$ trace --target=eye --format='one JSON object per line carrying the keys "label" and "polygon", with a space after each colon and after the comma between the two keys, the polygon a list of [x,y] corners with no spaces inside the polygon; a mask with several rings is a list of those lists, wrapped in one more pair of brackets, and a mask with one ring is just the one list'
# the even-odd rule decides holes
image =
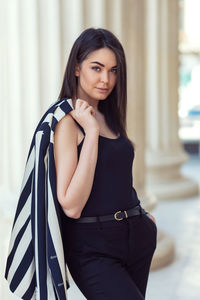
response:
{"label": "eye", "polygon": [[115,68],[116,69],[111,69],[111,72],[115,74],[117,73],[117,69]]}
{"label": "eye", "polygon": [[92,69],[96,71],[100,71],[101,70],[100,67],[96,66],[92,67]]}

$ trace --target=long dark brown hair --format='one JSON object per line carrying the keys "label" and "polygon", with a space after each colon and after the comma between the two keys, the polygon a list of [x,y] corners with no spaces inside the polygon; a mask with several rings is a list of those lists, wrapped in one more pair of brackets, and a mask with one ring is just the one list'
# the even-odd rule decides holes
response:
{"label": "long dark brown hair", "polygon": [[106,122],[108,126],[116,135],[119,133],[127,138],[131,143],[134,148],[133,142],[129,139],[127,135],[126,130],[127,92],[127,79],[126,60],[124,51],[122,46],[119,40],[113,33],[108,30],[101,28],[88,28],[82,32],[80,36],[76,39],[72,47],[67,64],[61,89],[59,96],[59,99],[66,98],[72,98],[76,97],[77,87],[78,83],[75,74],[75,69],[76,63],[81,64],[87,57],[91,52],[97,50],[101,48],[107,48],[111,49],[114,53],[116,57],[117,63],[117,75],[116,82],[115,86],[112,91],[109,95],[105,101],[99,101],[98,105],[98,109],[104,116]]}

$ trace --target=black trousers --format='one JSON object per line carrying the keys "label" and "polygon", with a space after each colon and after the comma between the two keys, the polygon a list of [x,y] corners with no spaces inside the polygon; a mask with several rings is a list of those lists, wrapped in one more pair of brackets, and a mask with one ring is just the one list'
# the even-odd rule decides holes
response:
{"label": "black trousers", "polygon": [[111,221],[91,223],[65,223],[64,228],[64,246],[66,262],[72,277],[79,289],[88,300],[140,300],[145,299],[145,295],[152,257],[156,247],[157,233],[157,228],[153,221],[146,215],[138,215],[119,221],[115,220]]}

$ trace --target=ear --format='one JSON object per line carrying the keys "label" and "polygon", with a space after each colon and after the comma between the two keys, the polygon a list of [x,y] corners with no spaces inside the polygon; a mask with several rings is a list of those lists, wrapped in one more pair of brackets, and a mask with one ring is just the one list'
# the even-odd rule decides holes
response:
{"label": "ear", "polygon": [[79,73],[80,69],[79,70],[79,65],[80,64],[76,63],[75,68],[75,76],[78,77],[79,77]]}

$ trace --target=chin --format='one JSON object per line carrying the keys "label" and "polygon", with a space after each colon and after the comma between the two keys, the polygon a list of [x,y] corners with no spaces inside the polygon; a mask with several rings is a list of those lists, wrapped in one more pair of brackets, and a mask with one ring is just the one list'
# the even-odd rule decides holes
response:
{"label": "chin", "polygon": [[109,92],[108,94],[104,94],[104,95],[101,94],[96,97],[98,100],[103,100],[107,99],[107,98],[110,94]]}
{"label": "chin", "polygon": [[103,98],[102,97],[97,100],[102,101],[106,101],[107,99],[107,97]]}

